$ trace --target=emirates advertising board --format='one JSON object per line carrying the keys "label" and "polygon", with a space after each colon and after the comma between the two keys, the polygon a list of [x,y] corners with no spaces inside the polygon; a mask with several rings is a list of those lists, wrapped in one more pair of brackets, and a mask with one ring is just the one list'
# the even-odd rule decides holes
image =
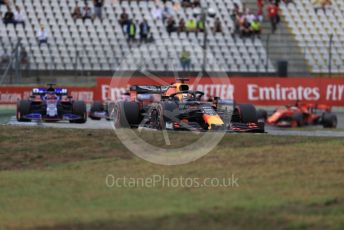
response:
{"label": "emirates advertising board", "polygon": [[[297,101],[301,102],[310,103],[327,104],[333,106],[344,106],[344,78],[298,78],[300,77],[290,78],[262,77],[231,77],[228,84],[223,84],[221,79],[207,78],[202,78],[195,87],[193,83],[196,78],[189,78],[192,90],[197,90],[205,93],[205,101],[210,97],[216,96],[225,99],[234,99],[240,103],[250,103],[263,106],[276,106],[280,105],[293,104]],[[103,100],[107,99],[116,100],[127,90],[129,85],[157,85],[156,80],[149,78],[138,77],[128,79],[123,86],[121,79],[117,81],[111,81],[111,78],[97,78],[97,88],[95,94],[96,98]],[[164,82],[174,82],[175,78],[164,78]]]}

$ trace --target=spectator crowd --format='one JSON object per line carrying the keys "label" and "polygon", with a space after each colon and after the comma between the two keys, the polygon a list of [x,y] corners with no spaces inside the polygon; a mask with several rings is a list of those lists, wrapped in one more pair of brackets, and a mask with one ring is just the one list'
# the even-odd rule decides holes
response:
{"label": "spectator crowd", "polygon": [[259,10],[255,13],[253,12],[248,8],[244,5],[241,7],[236,3],[234,3],[234,8],[231,16],[233,21],[234,21],[234,29],[233,33],[238,35],[241,37],[250,37],[256,35],[257,35],[259,38],[261,33],[262,29],[263,14],[261,10]]}
{"label": "spectator crowd", "polygon": [[294,3],[294,0],[257,0],[257,11],[253,12],[243,4],[241,8],[237,3],[234,3],[234,7],[232,15],[233,20],[235,25],[234,34],[237,34],[242,37],[248,37],[255,36],[260,37],[262,30],[262,24],[265,18],[264,16],[266,15],[271,25],[271,32],[275,33],[280,22],[280,15],[279,10],[280,12],[279,6],[281,2],[287,4]]}
{"label": "spectator crowd", "polygon": [[[242,37],[256,37],[260,38],[262,31],[262,24],[264,20],[269,20],[271,27],[271,32],[275,33],[281,20],[280,17],[280,4],[295,4],[294,0],[257,0],[257,11],[250,10],[245,4],[240,5],[235,2],[231,17],[234,23],[233,34]],[[162,0],[162,2],[157,2],[151,11],[151,15],[154,21],[161,21],[169,34],[174,33],[203,33],[206,29],[206,25],[200,13],[187,14],[187,18],[178,17],[178,11],[184,8],[196,12],[200,12],[201,4],[201,0],[192,0],[170,1],[173,4],[166,4],[167,0]],[[151,27],[145,17],[140,21],[132,17],[131,18],[124,8],[117,20],[130,43],[138,41],[145,43],[154,41],[151,31]],[[70,14],[74,20],[89,20],[93,21],[98,19],[103,21],[103,8],[106,0],[82,0],[83,4],[76,1],[73,9]],[[14,4],[9,0],[0,0],[0,7],[3,6],[7,9],[4,13],[0,12],[1,19],[5,25],[13,24],[14,26],[21,25],[25,26],[26,22],[25,15],[19,6]],[[39,45],[48,44],[48,31],[44,24],[40,24],[36,33],[36,37]],[[315,12],[321,10],[325,11],[332,6],[332,0],[310,0],[314,6]],[[224,29],[221,17],[215,17],[209,30],[215,33],[223,33]],[[184,70],[189,70],[191,63],[189,51],[183,50],[179,58]]]}
{"label": "spectator crowd", "polygon": [[[161,3],[157,3],[151,13],[154,20],[162,20],[169,34],[176,32],[201,33],[205,31],[205,24],[204,20],[200,14],[191,16],[185,20],[184,18],[176,19],[177,11],[183,8],[189,8],[192,10],[200,9],[201,5],[200,0],[190,0],[172,1],[172,7],[166,4],[167,0],[165,0]],[[263,9],[265,2],[270,2],[267,9],[272,28],[272,32],[275,32],[280,21],[278,4],[282,1],[286,3],[294,2],[292,0],[257,0],[258,10],[255,14],[244,6],[240,8],[235,2],[232,18],[235,23],[234,33],[238,34],[242,37],[247,37],[256,35],[259,37],[262,29]],[[150,30],[151,29],[146,19],[139,21],[129,17],[128,13],[124,9],[118,20],[129,41],[132,42],[138,40],[145,42],[154,41]],[[74,20],[103,20],[103,7],[106,0],[94,0],[90,1],[84,0],[84,4],[80,6],[77,0],[71,15]],[[3,22],[5,25],[12,24],[16,25],[21,24],[25,26],[25,17],[19,6],[10,7],[9,0],[0,0],[0,4],[7,6],[7,10],[3,16]],[[218,17],[213,20],[213,24],[210,29],[214,33],[223,33],[222,20]],[[47,32],[45,28],[42,32],[42,26],[41,25],[36,35],[40,44],[47,43]],[[322,7],[331,0],[316,0]],[[90,6],[92,3],[93,7]]]}
{"label": "spectator crowd", "polygon": [[3,1],[3,5],[5,5],[7,10],[6,11],[2,18],[3,23],[7,26],[9,24],[14,24],[15,27],[18,24],[23,24],[21,25],[25,26],[25,17],[21,10],[19,6],[17,4],[14,8],[14,11],[8,1]]}
{"label": "spectator crowd", "polygon": [[120,25],[121,25],[123,31],[127,36],[129,42],[133,42],[137,41],[137,36],[139,36],[140,43],[141,42],[151,42],[153,41],[153,37],[150,33],[150,26],[149,26],[147,21],[145,18],[140,22],[129,17],[128,13],[124,10],[122,11],[118,20]]}
{"label": "spectator crowd", "polygon": [[104,4],[104,0],[92,0],[93,4],[93,11],[92,9],[87,1],[84,1],[84,5],[81,9],[77,1],[72,13],[72,17],[74,20],[81,19],[84,21],[87,19],[94,20],[98,18],[98,19],[102,20],[102,12]]}
{"label": "spectator crowd", "polygon": [[331,9],[332,4],[332,0],[312,0],[312,3],[314,7],[315,12],[317,13],[319,9],[322,9],[324,13],[326,13],[326,9]]}

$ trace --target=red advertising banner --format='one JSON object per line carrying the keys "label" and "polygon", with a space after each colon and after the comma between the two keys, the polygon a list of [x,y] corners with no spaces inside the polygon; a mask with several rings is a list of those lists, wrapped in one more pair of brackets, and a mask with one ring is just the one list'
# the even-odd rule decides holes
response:
{"label": "red advertising banner", "polygon": [[[231,79],[218,77],[219,78],[201,78],[197,85],[193,89],[205,92],[205,97],[214,96],[218,96],[224,99],[234,99],[240,103],[252,103],[256,105],[268,106],[272,106],[289,104],[293,104],[297,101],[308,103],[312,103],[327,104],[333,106],[344,106],[344,78],[295,78],[259,77],[231,77]],[[104,100],[108,98],[115,100],[123,93],[127,90],[129,85],[165,85],[175,81],[173,77],[164,78],[136,77],[129,78],[125,77],[119,78],[98,78],[95,94],[95,98]],[[190,78],[189,84],[192,85],[196,78]]]}
{"label": "red advertising banner", "polygon": [[[0,89],[0,104],[14,104],[18,101],[17,100],[30,98],[29,97],[34,87],[20,86],[1,86]],[[69,95],[74,96],[72,97],[76,100],[83,100],[86,102],[92,102],[94,99],[94,87],[62,87],[68,89]]]}
{"label": "red advertising banner", "polygon": [[[121,94],[126,92],[130,85],[169,85],[177,80],[173,77],[156,78],[140,77],[125,78],[97,78],[97,88],[95,93],[95,97],[103,100],[107,99],[115,100],[121,97]],[[228,78],[200,78],[199,81],[194,78],[189,78],[188,84],[190,85],[190,90],[196,90],[201,91],[205,93],[205,99],[210,96],[218,96],[222,98],[233,99],[234,87],[231,83],[231,80]],[[193,85],[195,80],[199,83]]]}
{"label": "red advertising banner", "polygon": [[[235,77],[227,78],[223,77],[211,78],[190,78],[191,89],[205,92],[205,98],[212,96],[217,96],[226,99],[234,99],[240,103],[252,103],[256,105],[269,106],[292,104],[297,101],[311,103],[327,104],[331,106],[344,106],[344,78],[287,78],[265,77]],[[168,85],[176,81],[174,77],[155,78],[153,77],[118,77],[114,78],[106,77],[98,77],[96,87],[66,87],[75,99],[90,102],[94,100],[103,100],[108,99],[115,100],[121,97],[121,94],[127,91],[130,85]],[[0,104],[14,104],[19,99],[28,98],[31,93],[33,87],[26,87],[2,86],[0,89]]]}

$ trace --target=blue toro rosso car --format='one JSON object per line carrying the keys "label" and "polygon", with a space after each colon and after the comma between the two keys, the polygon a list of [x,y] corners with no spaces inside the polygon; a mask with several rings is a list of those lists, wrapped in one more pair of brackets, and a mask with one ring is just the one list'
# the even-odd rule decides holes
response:
{"label": "blue toro rosso car", "polygon": [[53,88],[54,84],[48,84],[49,88],[36,88],[32,89],[32,94],[29,99],[25,100],[19,100],[17,103],[17,108],[16,117],[19,122],[28,122],[33,120],[54,122],[63,120],[67,120],[72,123],[85,123],[87,120],[87,112],[86,105],[84,101],[74,101],[72,97],[68,95],[67,89],[59,88]]}

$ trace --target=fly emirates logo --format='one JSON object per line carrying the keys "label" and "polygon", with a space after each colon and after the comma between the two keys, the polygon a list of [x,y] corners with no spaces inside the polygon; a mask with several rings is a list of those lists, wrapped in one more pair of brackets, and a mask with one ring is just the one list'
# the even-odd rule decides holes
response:
{"label": "fly emirates logo", "polygon": [[326,96],[326,100],[331,101],[340,101],[344,99],[344,85],[327,85],[325,89],[327,91],[322,93],[319,87],[307,87],[303,86],[293,87],[285,87],[278,84],[274,86],[268,87],[263,87],[256,84],[247,84],[248,95],[248,99],[253,101],[268,100],[291,100],[295,101],[296,100],[317,101],[321,99],[321,95]]}

